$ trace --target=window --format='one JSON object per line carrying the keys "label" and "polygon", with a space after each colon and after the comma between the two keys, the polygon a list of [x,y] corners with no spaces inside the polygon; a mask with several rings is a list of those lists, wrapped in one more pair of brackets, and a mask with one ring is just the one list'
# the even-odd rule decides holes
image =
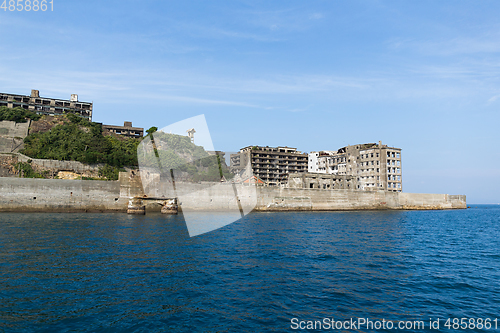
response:
{"label": "window", "polygon": [[400,173],[400,168],[397,168],[397,173]]}
{"label": "window", "polygon": [[376,157],[378,158],[379,157],[379,153],[376,153]]}
{"label": "window", "polygon": [[400,161],[397,161],[397,166],[400,166]]}
{"label": "window", "polygon": [[396,153],[396,158],[400,158],[400,153]]}
{"label": "window", "polygon": [[372,159],[374,156],[374,154],[372,152],[371,155]]}

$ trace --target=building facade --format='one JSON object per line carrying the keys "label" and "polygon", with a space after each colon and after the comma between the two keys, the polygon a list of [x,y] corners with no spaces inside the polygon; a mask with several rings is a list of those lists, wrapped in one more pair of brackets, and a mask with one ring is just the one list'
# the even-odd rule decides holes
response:
{"label": "building facade", "polygon": [[372,143],[349,146],[341,148],[337,151],[331,151],[311,152],[308,156],[308,171],[314,173],[355,176],[356,184],[356,188],[362,190],[382,190],[398,192],[402,192],[402,172],[401,149],[384,145],[379,140],[378,144]]}
{"label": "building facade", "polygon": [[356,177],[345,175],[329,174],[319,173],[304,172],[300,173],[293,173],[288,175],[288,188],[297,188],[320,189],[327,190],[350,189],[356,189],[357,187]]}
{"label": "building facade", "polygon": [[39,90],[32,90],[30,96],[5,93],[0,93],[0,106],[3,106],[11,108],[20,107],[34,112],[41,115],[61,115],[67,113],[72,113],[80,116],[92,121],[92,115],[93,103],[89,102],[82,102],[78,100],[78,94],[72,94],[69,100],[49,98],[47,97],[39,97]]}
{"label": "building facade", "polygon": [[308,154],[299,152],[296,148],[284,147],[275,147],[249,146],[241,149],[238,153],[230,155],[230,169],[242,179],[246,179],[254,175],[260,179],[268,186],[276,186],[287,182],[288,174],[299,172],[306,172],[308,163]]}
{"label": "building facade", "polygon": [[133,127],[131,122],[124,121],[124,126],[106,125],[102,124],[103,133],[105,134],[106,132],[133,138],[139,138],[143,137],[144,130],[143,128]]}

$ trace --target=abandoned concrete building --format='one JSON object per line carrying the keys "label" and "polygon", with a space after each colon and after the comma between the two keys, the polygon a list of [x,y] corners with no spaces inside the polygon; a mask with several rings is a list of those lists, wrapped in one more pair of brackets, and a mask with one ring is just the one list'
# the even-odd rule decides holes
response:
{"label": "abandoned concrete building", "polygon": [[102,124],[103,133],[107,132],[133,138],[139,138],[143,137],[144,130],[143,128],[135,127],[132,126],[132,122],[129,122],[125,121],[123,126],[107,125]]}
{"label": "abandoned concrete building", "polygon": [[354,177],[356,181],[356,188],[362,190],[384,190],[398,192],[402,192],[402,176],[401,149],[384,145],[379,140],[379,144],[373,143],[361,144],[343,147],[336,151],[330,151],[310,152],[308,158],[308,173],[322,174],[345,175]]}
{"label": "abandoned concrete building", "polygon": [[268,186],[275,186],[286,183],[288,178],[288,173],[302,172],[306,172],[308,163],[307,154],[299,152],[296,148],[284,147],[277,147],[249,146],[241,149],[238,153],[230,155],[230,167],[233,172],[237,174],[243,179],[247,179],[253,175],[259,178]]}
{"label": "abandoned concrete building", "polygon": [[71,94],[70,100],[58,99],[43,97],[39,97],[39,90],[31,90],[31,94],[30,96],[5,93],[0,93],[0,106],[5,106],[10,108],[19,107],[29,110],[41,115],[61,115],[67,113],[72,113],[83,117],[92,122],[92,115],[93,103],[89,102],[82,102],[78,100],[78,94]]}
{"label": "abandoned concrete building", "polygon": [[292,173],[288,175],[288,188],[299,188],[322,189],[328,190],[345,189],[356,189],[357,187],[356,177],[347,175],[327,174],[317,173],[304,172],[300,173]]}

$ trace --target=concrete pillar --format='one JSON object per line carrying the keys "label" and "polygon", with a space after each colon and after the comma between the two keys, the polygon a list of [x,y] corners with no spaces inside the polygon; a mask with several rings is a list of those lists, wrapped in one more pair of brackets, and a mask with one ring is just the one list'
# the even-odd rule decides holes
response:
{"label": "concrete pillar", "polygon": [[164,201],[161,209],[161,213],[164,214],[177,214],[178,212],[177,198],[172,198],[174,199],[171,199]]}
{"label": "concrete pillar", "polygon": [[145,215],[145,206],[143,203],[142,199],[136,198],[132,198],[129,200],[127,212],[128,214],[132,214]]}

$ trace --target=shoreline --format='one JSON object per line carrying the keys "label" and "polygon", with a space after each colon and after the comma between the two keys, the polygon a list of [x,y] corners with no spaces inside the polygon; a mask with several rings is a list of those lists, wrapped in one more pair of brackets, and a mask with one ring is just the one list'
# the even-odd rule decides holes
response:
{"label": "shoreline", "polygon": [[[274,212],[295,211],[358,211],[375,210],[379,211],[402,210],[432,210],[467,209],[466,195],[430,194],[423,194],[400,192],[344,190],[332,190],[274,187],[263,187],[251,185],[224,183],[214,183],[213,186],[191,184],[181,193],[178,188],[175,198],[179,198],[179,211],[231,211],[242,207],[246,213],[253,211]],[[104,213],[109,212],[126,213],[132,198],[139,200],[139,205],[144,206],[147,212],[159,211],[166,200],[175,197],[166,195],[155,195],[153,199],[145,194],[139,175],[122,172],[119,181],[74,180],[18,178],[0,178],[0,212],[91,212]],[[234,197],[236,188],[238,197]]]}

